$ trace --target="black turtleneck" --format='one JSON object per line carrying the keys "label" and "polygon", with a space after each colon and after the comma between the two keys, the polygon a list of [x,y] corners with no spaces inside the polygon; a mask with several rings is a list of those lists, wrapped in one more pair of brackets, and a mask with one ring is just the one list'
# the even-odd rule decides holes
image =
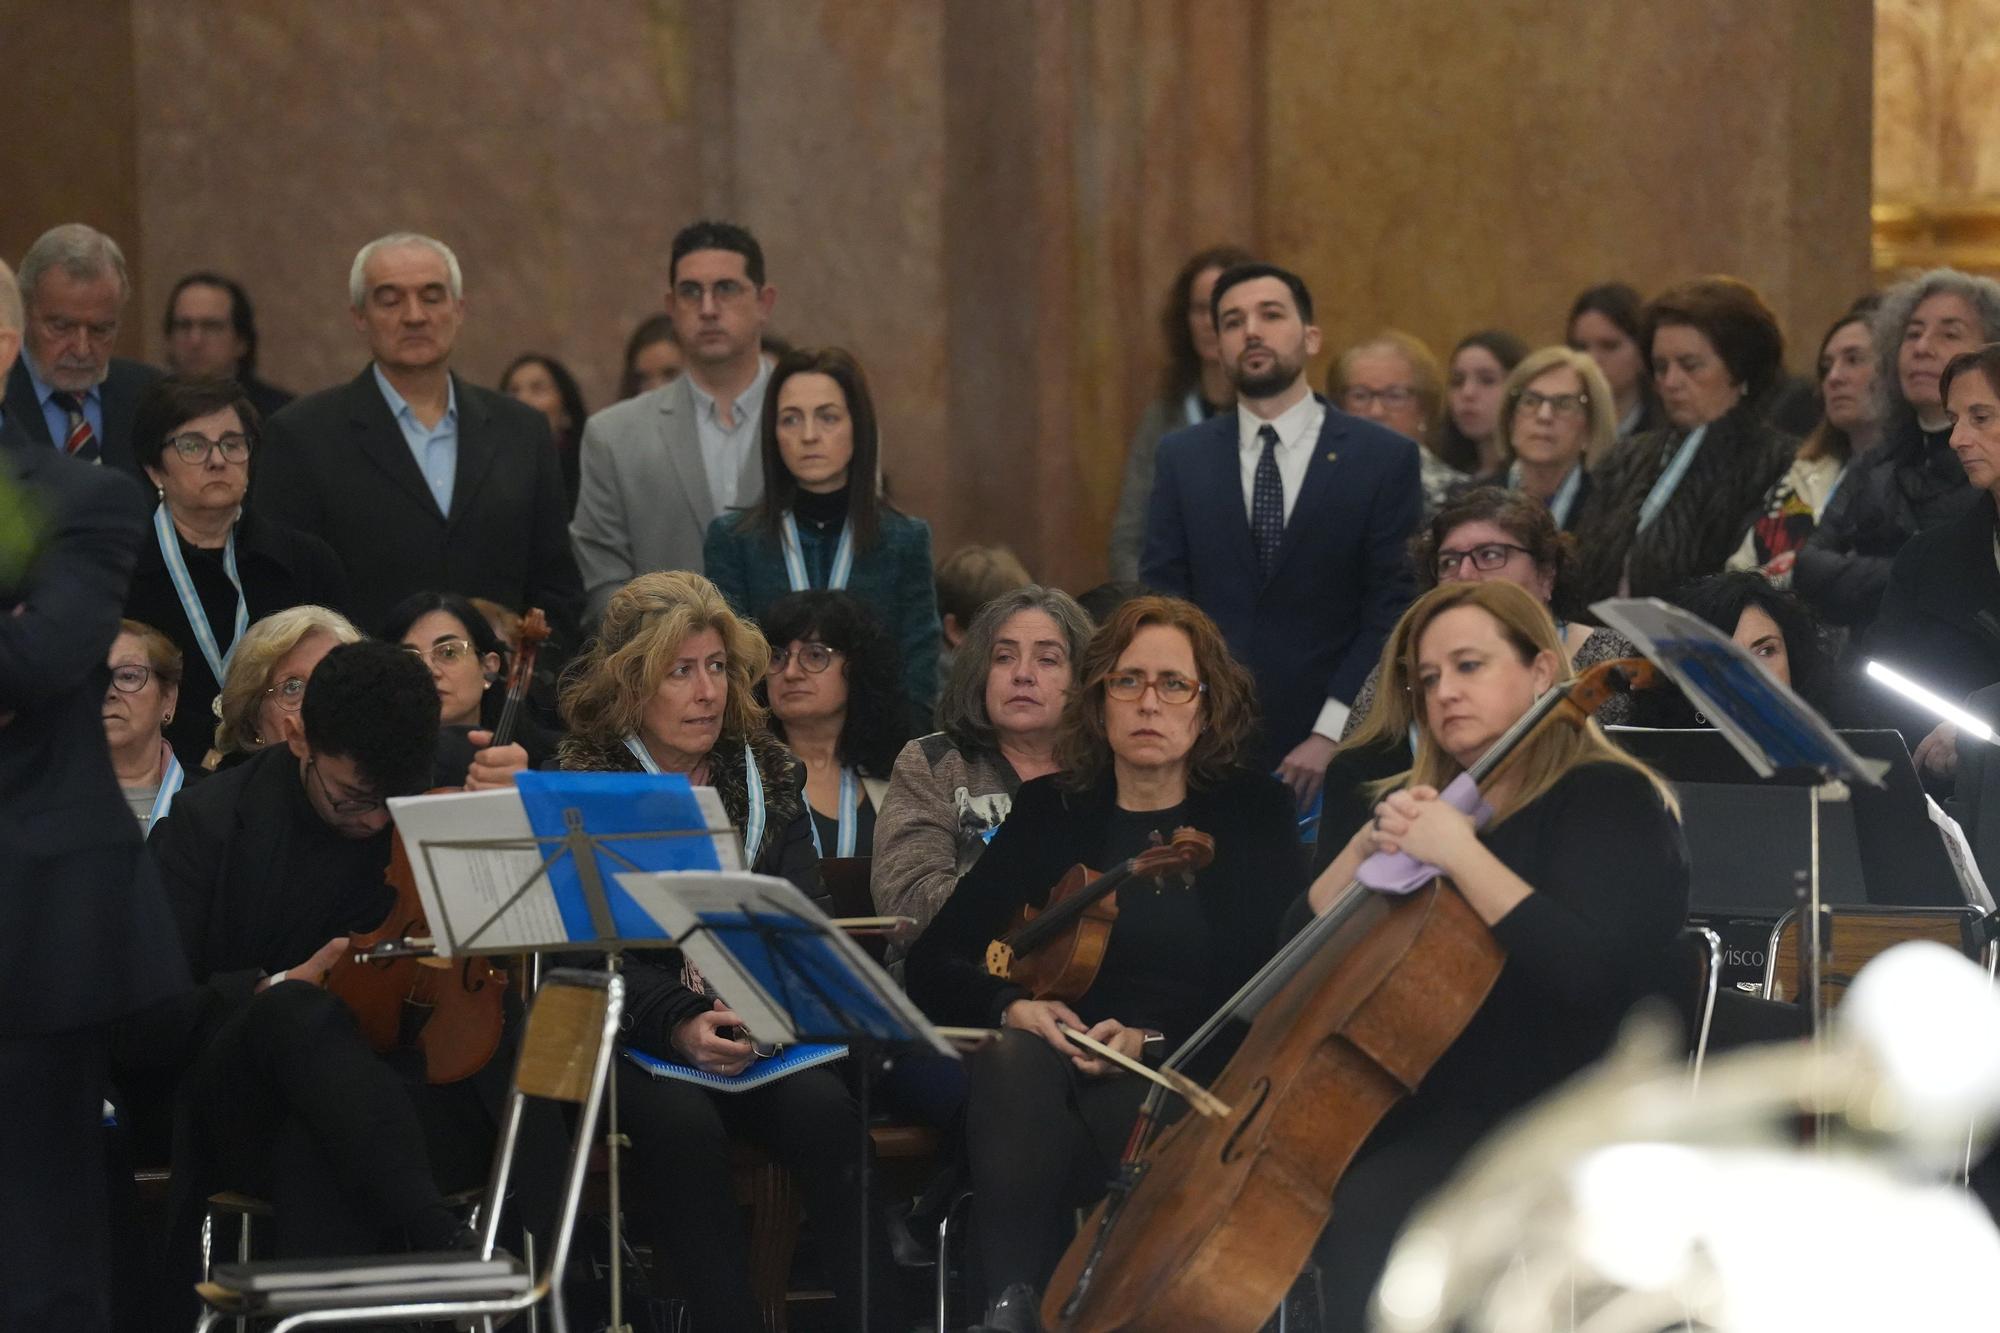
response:
{"label": "black turtleneck", "polygon": [[794,516],[799,523],[823,532],[836,528],[848,517],[850,487],[844,486],[835,491],[826,493],[809,492],[801,488],[796,493],[793,505]]}

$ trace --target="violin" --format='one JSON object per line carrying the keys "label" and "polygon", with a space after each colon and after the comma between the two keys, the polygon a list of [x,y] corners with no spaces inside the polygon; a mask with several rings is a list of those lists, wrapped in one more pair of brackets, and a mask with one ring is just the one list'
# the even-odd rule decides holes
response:
{"label": "violin", "polygon": [[[1058,1333],[1200,1329],[1213,1333],[1253,1333],[1267,1322],[1304,1266],[1330,1215],[1335,1188],[1350,1161],[1387,1112],[1417,1086],[1476,1015],[1506,961],[1503,949],[1456,889],[1439,877],[1408,895],[1391,897],[1353,883],[1165,1062],[1162,1073],[1174,1074],[1234,1021],[1249,1021],[1249,1030],[1209,1091],[1220,1112],[1186,1116],[1156,1135],[1164,1093],[1156,1084],[1144,1104],[1112,1186],[1067,1250],[1047,1290],[1040,1316]],[[1656,679],[1650,662],[1626,659],[1603,663],[1545,693],[1467,772],[1474,784],[1486,781],[1527,738],[1556,718],[1581,728],[1610,694],[1646,687]]]}
{"label": "violin", "polygon": [[[507,974],[484,957],[436,958],[407,850],[399,833],[393,839],[387,881],[395,892],[394,904],[379,927],[351,938],[351,949],[328,971],[325,986],[348,1005],[372,1048],[381,1053],[414,1047],[423,1055],[428,1083],[454,1083],[480,1072],[495,1055],[502,1037]],[[533,677],[536,654],[550,632],[543,611],[531,608],[522,618],[514,644],[505,702],[490,745],[509,745]]]}
{"label": "violin", "polygon": [[988,974],[1025,986],[1036,1000],[1076,1001],[1092,987],[1102,963],[1118,913],[1116,893],[1128,880],[1149,878],[1158,884],[1175,875],[1190,887],[1194,873],[1212,863],[1215,847],[1211,835],[1182,826],[1163,844],[1150,848],[1103,874],[1081,864],[1074,865],[1051,890],[1043,907],[1024,903],[1008,932],[988,945],[985,958]]}

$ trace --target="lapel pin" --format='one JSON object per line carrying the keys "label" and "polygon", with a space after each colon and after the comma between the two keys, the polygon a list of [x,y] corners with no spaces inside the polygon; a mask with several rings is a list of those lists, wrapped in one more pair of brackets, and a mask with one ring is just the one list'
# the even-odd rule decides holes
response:
{"label": "lapel pin", "polygon": [[1336,461],[1337,455],[1334,451],[1328,451],[1325,456],[1325,461],[1329,463]]}

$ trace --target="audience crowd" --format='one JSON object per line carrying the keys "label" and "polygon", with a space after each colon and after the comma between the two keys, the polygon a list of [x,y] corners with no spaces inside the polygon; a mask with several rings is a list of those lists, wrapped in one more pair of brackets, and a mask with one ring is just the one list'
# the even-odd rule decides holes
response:
{"label": "audience crowd", "polygon": [[[1364,785],[1410,767],[1418,737],[1388,638],[1413,600],[1439,584],[1512,583],[1549,613],[1562,654],[1577,667],[1632,651],[1590,608],[1605,597],[1668,597],[1732,635],[1842,724],[1898,726],[1932,782],[1950,782],[1955,736],[1858,682],[1866,658],[1888,660],[1955,700],[2000,681],[2000,282],[1945,269],[1855,297],[1793,376],[1776,316],[1755,288],[1730,276],[1693,276],[1649,298],[1614,280],[1578,294],[1553,346],[1490,327],[1467,333],[1443,356],[1396,327],[1328,348],[1303,277],[1235,245],[1200,250],[1175,273],[1158,306],[1163,376],[1135,415],[1101,588],[1049,588],[1005,545],[934,552],[931,525],[888,498],[874,378],[852,350],[776,340],[767,256],[745,226],[701,220],[680,231],[664,264],[665,306],[630,333],[614,402],[589,412],[570,367],[525,349],[490,388],[467,377],[457,352],[473,276],[442,239],[396,231],[360,247],[347,278],[357,374],[296,396],[263,380],[251,294],[220,272],[194,271],[174,285],[164,315],[165,371],[111,355],[131,293],[119,244],[81,223],[53,227],[19,262],[19,358],[6,378],[0,438],[128,472],[154,500],[107,668],[104,736],[128,808],[157,851],[191,855],[163,830],[205,784],[271,785],[269,750],[305,744],[316,667],[364,638],[400,646],[436,688],[434,783],[480,789],[528,768],[689,773],[718,789],[756,864],[827,902],[820,859],[871,857],[874,905],[918,922],[887,958],[939,1020],[1010,1028],[969,1127],[971,1180],[1005,1225],[979,1238],[988,1283],[1035,1280],[1062,1247],[1063,1177],[1009,1192],[1012,1160],[1055,1137],[1079,1164],[1091,1156],[1094,1086],[1062,1052],[1064,1013],[1029,1007],[978,960],[1023,895],[1107,842],[1136,851],[1146,833],[1118,813],[1143,776],[1247,836],[1223,848],[1202,893],[1237,901],[1224,965],[1162,1011],[1161,1029],[1178,1034],[1254,968],[1311,862],[1280,847],[1323,801],[1332,857],[1373,803]],[[746,1136],[793,1168],[809,1218],[850,1209],[854,1104],[843,1080],[821,1069],[741,1100],[633,1077],[619,1103],[641,1181],[703,1177],[709,1199],[645,1218],[658,1246],[715,1275],[695,1307],[718,1328],[751,1319],[723,1141]],[[732,1015],[672,956],[632,965],[628,1045],[724,1073],[750,1059]],[[536,607],[552,630],[510,743],[493,745],[519,617]],[[851,1230],[828,1229],[838,1304],[853,1308]],[[382,794],[357,779],[328,808],[357,810]],[[949,1108],[965,1089],[946,1080],[909,1097]],[[1644,722],[1620,698],[1602,720]],[[1330,354],[1322,393],[1307,377]]]}

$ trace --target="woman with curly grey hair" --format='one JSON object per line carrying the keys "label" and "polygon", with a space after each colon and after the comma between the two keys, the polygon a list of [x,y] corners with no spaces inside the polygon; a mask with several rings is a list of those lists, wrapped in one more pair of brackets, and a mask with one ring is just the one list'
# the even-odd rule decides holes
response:
{"label": "woman with curly grey hair", "polygon": [[1941,371],[1954,356],[2000,338],[2000,282],[1950,269],[1936,269],[1886,291],[1872,323],[1876,349],[1881,443],[1852,462],[1795,562],[1794,588],[1825,622],[1859,631],[1876,618],[1894,557],[1911,536],[1966,513],[1978,496],[1949,445],[1950,425],[1939,392]]}

